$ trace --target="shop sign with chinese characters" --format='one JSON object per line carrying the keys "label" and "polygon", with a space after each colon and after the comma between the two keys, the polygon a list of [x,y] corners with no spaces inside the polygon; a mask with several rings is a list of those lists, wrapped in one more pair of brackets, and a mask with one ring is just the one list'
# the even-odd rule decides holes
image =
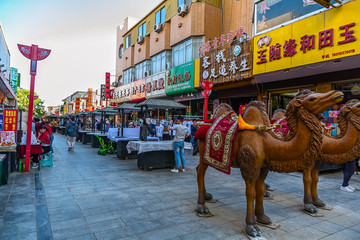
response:
{"label": "shop sign with chinese characters", "polygon": [[88,102],[87,100],[88,107],[87,105],[88,109],[89,111],[91,107],[92,109],[92,97],[93,93],[92,88],[89,88],[88,91]]}
{"label": "shop sign with chinese characters", "polygon": [[160,72],[162,73],[155,74],[150,77],[146,78],[146,98],[150,98],[166,96],[165,89],[165,85],[166,73],[164,72]]}
{"label": "shop sign with chinese characters", "polygon": [[16,95],[17,92],[18,78],[18,69],[16,68],[11,67],[10,70],[10,84],[13,89]]}
{"label": "shop sign with chinese characters", "polygon": [[137,102],[142,101],[146,99],[146,94],[145,87],[146,83],[145,79],[141,79],[131,83],[132,94],[131,95],[131,102]]}
{"label": "shop sign with chinese characters", "polygon": [[76,97],[75,104],[75,112],[78,113],[80,112],[80,97]]}
{"label": "shop sign with chinese characters", "polygon": [[360,23],[358,20],[358,9],[360,9],[360,1],[353,1],[343,5],[341,9],[336,8],[326,11],[291,24],[258,36],[254,38],[253,71],[254,75],[316,63],[356,55],[360,53],[360,46],[359,42],[360,32]]}
{"label": "shop sign with chinese characters", "polygon": [[113,96],[113,102],[125,102],[130,101],[131,95],[131,88],[132,90],[131,84],[128,84],[115,88]]}
{"label": "shop sign with chinese characters", "polygon": [[207,54],[201,58],[200,67],[200,77],[202,81],[207,80],[211,82],[215,83],[215,85],[220,84],[231,82],[240,81],[244,79],[250,78],[252,76],[251,67],[252,69],[251,45],[251,41],[247,41],[222,49],[220,48]]}
{"label": "shop sign with chinese characters", "polygon": [[166,72],[166,95],[170,96],[193,92],[196,91],[194,86],[195,72],[195,61],[191,61],[191,62],[186,63],[170,69]]}
{"label": "shop sign with chinese characters", "polygon": [[8,146],[12,145],[16,143],[17,120],[17,117],[18,111],[14,109],[4,109],[3,118],[3,132],[1,132],[1,145],[4,146]]}

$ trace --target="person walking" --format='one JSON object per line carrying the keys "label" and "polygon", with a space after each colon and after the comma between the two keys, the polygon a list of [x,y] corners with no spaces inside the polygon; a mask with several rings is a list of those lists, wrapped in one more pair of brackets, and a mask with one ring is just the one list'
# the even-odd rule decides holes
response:
{"label": "person walking", "polygon": [[343,182],[341,188],[340,186],[340,190],[351,193],[355,191],[356,189],[348,184],[351,178],[355,171],[355,163],[360,157],[357,158],[357,159],[350,161],[346,162],[345,167],[343,178]]}
{"label": "person walking", "polygon": [[176,166],[171,170],[170,171],[174,173],[178,173],[179,172],[180,164],[180,158],[182,167],[180,171],[185,172],[185,166],[184,143],[185,138],[189,135],[187,127],[183,125],[183,119],[184,118],[180,117],[177,120],[177,124],[172,127],[168,127],[168,130],[175,130],[176,132],[173,141],[174,141],[174,145],[175,161]]}
{"label": "person walking", "polygon": [[73,151],[74,149],[75,144],[76,140],[76,137],[78,133],[78,127],[76,123],[75,122],[74,118],[71,118],[68,124],[66,130],[66,134],[64,135],[68,137],[67,138],[68,151]]}

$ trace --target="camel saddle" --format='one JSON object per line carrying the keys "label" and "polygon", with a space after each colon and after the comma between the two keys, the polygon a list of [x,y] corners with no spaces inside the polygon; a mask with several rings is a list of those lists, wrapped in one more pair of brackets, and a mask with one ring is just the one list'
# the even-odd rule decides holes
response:
{"label": "camel saddle", "polygon": [[[239,128],[238,125],[238,115],[234,112],[227,112],[222,115],[218,118],[213,120],[212,124],[208,129],[206,133],[205,140],[205,149],[203,159],[204,159],[204,163],[224,173],[229,174],[231,173],[231,167],[233,156],[233,152],[235,139]],[[200,133],[205,130],[204,128]]]}

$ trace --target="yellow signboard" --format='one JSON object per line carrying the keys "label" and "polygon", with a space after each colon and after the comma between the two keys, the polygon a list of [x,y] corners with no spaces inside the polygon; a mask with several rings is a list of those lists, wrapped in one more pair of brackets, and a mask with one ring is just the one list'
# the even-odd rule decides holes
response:
{"label": "yellow signboard", "polygon": [[258,36],[254,38],[253,71],[254,75],[286,69],[351,56],[356,55],[360,53],[360,22],[358,19],[358,9],[360,9],[360,1],[353,1],[343,5],[342,7],[329,10],[277,29]]}

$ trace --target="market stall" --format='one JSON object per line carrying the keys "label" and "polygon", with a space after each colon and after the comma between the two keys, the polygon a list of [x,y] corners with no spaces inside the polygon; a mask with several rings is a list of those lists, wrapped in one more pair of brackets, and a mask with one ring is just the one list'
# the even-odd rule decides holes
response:
{"label": "market stall", "polygon": [[[174,167],[175,165],[174,145],[172,141],[149,142],[139,141],[130,141],[126,147],[128,153],[137,152],[137,164],[139,168],[147,170]],[[186,142],[184,149],[187,150],[192,150],[192,144]]]}
{"label": "market stall", "polygon": [[[172,100],[166,99],[148,99],[134,106],[138,107],[142,110],[140,111],[145,111],[145,115],[147,116],[149,112],[149,111],[160,110],[160,109],[167,110],[169,111],[171,115],[171,119],[174,119],[174,115],[178,114],[182,111],[186,109],[186,106],[182,104]],[[172,138],[171,136],[173,135],[172,131],[170,132],[164,132],[163,135],[163,140],[171,140]]]}
{"label": "market stall", "polygon": [[118,112],[116,109],[115,111],[113,107],[105,107],[105,108],[97,110],[94,114],[101,115],[101,119],[100,122],[101,126],[100,127],[101,131],[99,132],[95,132],[87,133],[87,135],[89,135],[91,139],[91,147],[94,148],[98,148],[100,147],[100,143],[98,137],[105,141],[106,145],[108,140],[106,132],[108,130],[106,124],[106,118],[110,116],[114,116],[118,114]]}

